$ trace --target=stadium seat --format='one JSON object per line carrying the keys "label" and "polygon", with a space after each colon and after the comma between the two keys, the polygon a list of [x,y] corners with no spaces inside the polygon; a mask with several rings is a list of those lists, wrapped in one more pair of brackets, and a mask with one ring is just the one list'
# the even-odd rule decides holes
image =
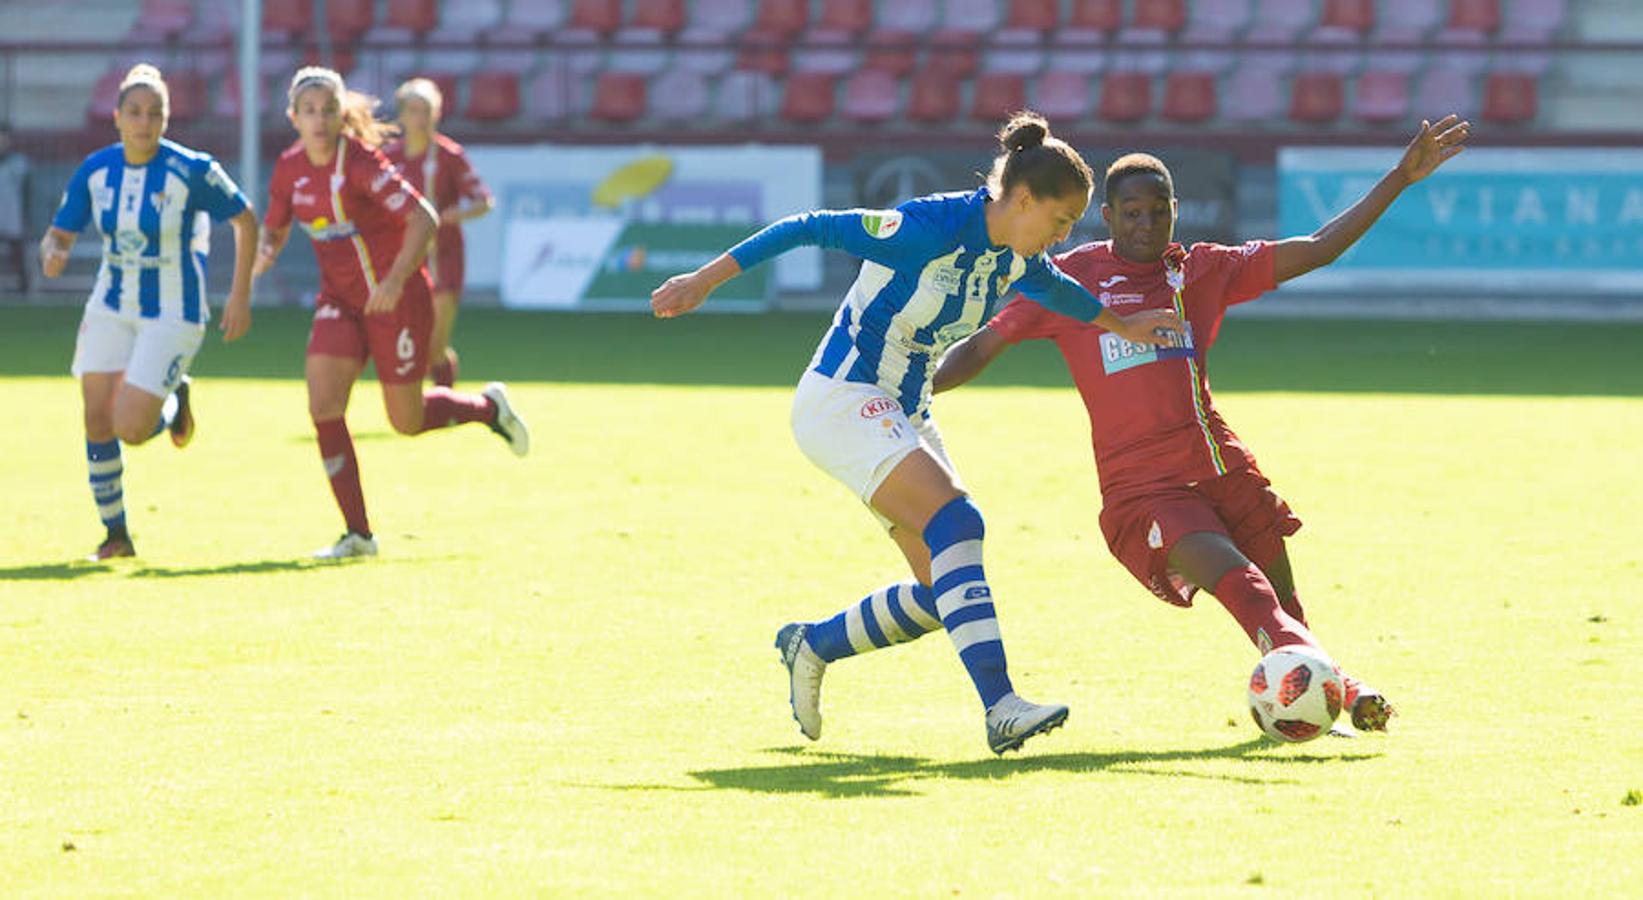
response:
{"label": "stadium seat", "polygon": [[1166,79],[1162,115],[1165,120],[1182,123],[1200,123],[1215,117],[1217,110],[1217,79],[1215,74],[1207,71],[1176,70],[1170,72]]}
{"label": "stadium seat", "polygon": [[422,56],[416,68],[443,72],[458,76],[468,74],[480,68],[484,58],[480,50],[473,48],[442,48],[429,51]]}
{"label": "stadium seat", "polygon": [[705,76],[701,72],[685,67],[677,66],[659,74],[652,82],[648,94],[650,115],[658,120],[670,122],[700,124],[706,117],[710,93]]}
{"label": "stadium seat", "polygon": [[[388,0],[383,22],[372,29],[364,36],[367,43],[404,43],[425,35],[440,24],[439,8],[436,0]],[[441,39],[448,40],[448,36],[442,34]]]}
{"label": "stadium seat", "polygon": [[1065,28],[1072,31],[1092,31],[1104,34],[1115,33],[1122,25],[1122,0],[1072,0]]}
{"label": "stadium seat", "polygon": [[595,84],[594,99],[589,113],[592,118],[606,122],[621,123],[630,122],[642,116],[647,106],[646,80],[643,75],[635,73],[607,73],[600,74]]}
{"label": "stadium seat", "polygon": [[1309,124],[1324,124],[1335,121],[1342,113],[1344,102],[1344,83],[1341,73],[1328,71],[1303,71],[1295,76],[1292,84],[1289,117],[1293,121]]}
{"label": "stadium seat", "polygon": [[1034,75],[1044,67],[1046,56],[1045,52],[1036,45],[1024,45],[1004,46],[996,44],[983,52],[980,67],[981,72],[1003,72],[1026,76]]}
{"label": "stadium seat", "polygon": [[917,65],[917,36],[908,32],[874,31],[868,35],[864,67],[885,71],[899,75],[909,75]]}
{"label": "stadium seat", "polygon": [[970,109],[971,118],[979,121],[996,123],[1005,120],[1012,114],[1026,107],[1026,82],[1021,76],[1011,73],[983,73],[975,79]]}
{"label": "stadium seat", "polygon": [[732,71],[720,79],[712,100],[713,116],[721,122],[738,122],[770,116],[779,107],[778,92],[774,79],[762,73],[747,71]]}
{"label": "stadium seat", "polygon": [[1334,29],[1361,34],[1369,32],[1375,25],[1376,12],[1374,0],[1325,0],[1318,27]]}
{"label": "stadium seat", "polygon": [[1353,114],[1358,120],[1373,124],[1385,124],[1403,121],[1408,116],[1410,99],[1409,77],[1406,71],[1370,70],[1361,74],[1356,81],[1353,100]]}
{"label": "stadium seat", "polygon": [[1489,75],[1485,87],[1483,105],[1483,119],[1500,124],[1519,125],[1532,122],[1537,115],[1538,97],[1538,86],[1534,75],[1521,72],[1496,71]]}
{"label": "stadium seat", "polygon": [[1229,42],[1249,25],[1251,17],[1250,0],[1199,0],[1189,10],[1188,24],[1180,36],[1184,42],[1220,43]]}
{"label": "stadium seat", "polygon": [[186,123],[202,117],[209,109],[208,84],[204,76],[194,70],[181,70],[165,73],[170,103],[170,117],[173,121]]}
{"label": "stadium seat", "polygon": [[1423,41],[1442,19],[1441,0],[1382,0],[1375,27],[1370,36],[1373,42],[1383,44],[1411,44]]}
{"label": "stadium seat", "polygon": [[289,41],[312,30],[313,24],[312,14],[313,8],[311,3],[267,3],[263,5],[262,22],[262,31],[264,39],[270,41]]}
{"label": "stadium seat", "polygon": [[1091,114],[1092,102],[1088,75],[1076,71],[1052,70],[1039,77],[1034,84],[1034,94],[1033,107],[1054,122],[1084,119]]}
{"label": "stadium seat", "polygon": [[[488,43],[506,46],[533,43],[540,37],[550,34],[565,23],[565,9],[562,0],[508,0],[503,17],[499,23],[484,33],[484,38]],[[460,7],[467,4],[463,2],[446,4],[448,15],[451,7]]]}
{"label": "stadium seat", "polygon": [[796,72],[818,72],[841,76],[861,68],[861,53],[857,48],[857,43],[848,35],[841,32],[828,32],[812,31],[805,34],[804,41],[794,47],[790,57],[790,69]]}
{"label": "stadium seat", "polygon": [[651,30],[664,35],[671,35],[683,29],[685,24],[685,3],[681,0],[637,0],[629,26],[633,28]]}
{"label": "stadium seat", "polygon": [[784,41],[790,39],[805,28],[808,23],[808,5],[806,0],[759,0],[757,13],[751,27],[752,31],[770,35]]}
{"label": "stadium seat", "polygon": [[373,0],[327,0],[325,7],[325,18],[327,31],[333,44],[351,44],[372,27],[375,16],[375,5]]}
{"label": "stadium seat", "polygon": [[1509,4],[1505,11],[1503,27],[1498,39],[1503,43],[1514,44],[1547,42],[1552,39],[1563,29],[1567,13],[1565,0],[1508,0]]}
{"label": "stadium seat", "polygon": [[841,111],[845,118],[860,123],[877,123],[887,121],[894,117],[900,106],[899,94],[901,81],[897,76],[881,70],[863,69],[850,76],[845,85]]}
{"label": "stadium seat", "polygon": [[1466,32],[1474,32],[1487,35],[1497,31],[1501,24],[1501,14],[1499,0],[1451,0],[1450,13],[1445,27],[1445,31]]}
{"label": "stadium seat", "polygon": [[1116,70],[1109,73],[1102,78],[1097,115],[1102,119],[1111,122],[1135,122],[1146,118],[1152,111],[1152,77],[1145,72],[1130,70]]}
{"label": "stadium seat", "polygon": [[1301,31],[1313,25],[1313,0],[1259,0],[1252,27],[1245,35],[1245,39],[1278,42],[1294,41]]}
{"label": "stadium seat", "polygon": [[1131,23],[1131,27],[1139,29],[1154,30],[1169,33],[1180,31],[1186,25],[1187,15],[1185,0],[1136,0]]}
{"label": "stadium seat", "polygon": [[824,121],[832,116],[835,106],[835,80],[833,76],[821,73],[796,73],[787,77],[780,110],[781,117],[786,121],[802,124],[812,124]]}
{"label": "stadium seat", "polygon": [[572,0],[572,4],[565,28],[571,32],[582,31],[608,36],[622,26],[623,20],[622,0]]}
{"label": "stadium seat", "polygon": [[468,81],[469,96],[464,118],[481,122],[498,122],[516,118],[520,108],[520,80],[517,72],[502,70],[485,70],[473,74]]}
{"label": "stadium seat", "polygon": [[735,67],[740,70],[760,72],[770,75],[780,75],[787,71],[789,63],[788,51],[789,43],[785,38],[778,34],[750,29],[738,38],[739,52],[736,58]]}
{"label": "stadium seat", "polygon": [[956,78],[968,77],[978,69],[982,44],[998,25],[998,10],[993,0],[946,0],[942,12],[942,25],[930,36],[928,56],[931,63],[943,68]]}
{"label": "stadium seat", "polygon": [[1414,108],[1415,117],[1436,119],[1452,112],[1468,118],[1479,110],[1475,74],[1467,69],[1444,66],[1432,66],[1422,76],[1417,87]]}
{"label": "stadium seat", "polygon": [[1060,24],[1060,4],[1055,0],[1009,0],[1004,23],[1004,29],[1029,32],[1041,37],[1056,30]]}
{"label": "stadium seat", "polygon": [[828,0],[823,3],[820,17],[814,26],[814,31],[835,32],[853,35],[863,34],[873,26],[874,12],[872,0]]}
{"label": "stadium seat", "polygon": [[525,114],[534,120],[555,122],[561,121],[581,113],[586,105],[582,91],[583,80],[562,63],[551,62],[539,69],[529,82],[529,90],[524,92],[523,101]]}
{"label": "stadium seat", "polygon": [[1251,53],[1245,54],[1240,64],[1234,67],[1223,83],[1220,95],[1222,117],[1233,121],[1265,123],[1282,117],[1284,108],[1284,98],[1282,94],[1283,75],[1293,63],[1293,55],[1288,53]]}
{"label": "stadium seat", "polygon": [[[590,66],[588,71],[611,71],[630,72],[654,75],[668,66],[670,62],[670,52],[661,33],[652,29],[621,29],[616,43],[608,45],[609,50],[601,66]],[[589,50],[576,50],[574,55],[585,55]]]}
{"label": "stadium seat", "polygon": [[194,46],[231,43],[237,35],[240,3],[236,0],[200,0],[192,24],[181,36],[183,43]]}
{"label": "stadium seat", "polygon": [[747,27],[752,18],[752,8],[750,0],[694,0],[686,5],[686,19],[685,32],[701,31],[712,34],[731,35],[739,32]]}
{"label": "stadium seat", "polygon": [[1106,52],[1105,43],[1108,36],[1116,33],[1122,25],[1122,6],[1120,0],[1073,0],[1066,24],[1054,32],[1051,39],[1053,47],[1048,64],[1051,69],[1091,74],[1104,68]]}
{"label": "stadium seat", "polygon": [[170,40],[194,25],[196,14],[193,0],[144,0],[139,4],[137,17],[130,32],[126,35],[126,43],[131,44],[154,43]]}
{"label": "stadium seat", "polygon": [[926,123],[942,123],[950,121],[957,116],[960,102],[959,83],[939,69],[926,68],[913,75],[910,81],[906,115],[909,120]]}
{"label": "stadium seat", "polygon": [[441,4],[440,15],[436,26],[438,30],[437,35],[440,40],[461,43],[478,41],[480,35],[498,26],[504,19],[503,0],[462,0],[462,2],[448,2]]}

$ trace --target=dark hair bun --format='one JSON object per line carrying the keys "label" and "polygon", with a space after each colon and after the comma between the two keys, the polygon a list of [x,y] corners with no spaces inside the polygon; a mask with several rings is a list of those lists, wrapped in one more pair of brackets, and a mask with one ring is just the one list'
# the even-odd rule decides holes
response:
{"label": "dark hair bun", "polygon": [[1042,146],[1049,135],[1049,126],[1045,117],[1033,112],[1024,111],[1016,114],[1007,122],[999,134],[1000,143],[1006,151],[1018,152]]}

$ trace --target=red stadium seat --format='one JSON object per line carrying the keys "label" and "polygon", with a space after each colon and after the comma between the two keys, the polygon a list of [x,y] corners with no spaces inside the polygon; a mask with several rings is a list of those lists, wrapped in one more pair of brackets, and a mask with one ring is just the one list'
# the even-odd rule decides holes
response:
{"label": "red stadium seat", "polygon": [[1353,32],[1364,33],[1369,31],[1375,26],[1375,0],[1326,0],[1320,23],[1320,27],[1339,29]]}
{"label": "red stadium seat", "polygon": [[312,14],[313,6],[308,3],[282,3],[277,2],[263,4],[262,27],[265,38],[283,38],[309,32],[313,26]]}
{"label": "red stadium seat", "polygon": [[1010,0],[1004,25],[1008,28],[1046,32],[1056,29],[1060,23],[1060,4],[1055,0]]}
{"label": "red stadium seat", "polygon": [[821,122],[831,117],[834,111],[835,79],[827,73],[795,73],[787,78],[780,113],[781,117],[790,122],[809,124]]}
{"label": "red stadium seat", "polygon": [[873,0],[827,0],[822,6],[822,13],[815,27],[822,30],[852,34],[862,33],[873,25]]}
{"label": "red stadium seat", "polygon": [[956,117],[959,107],[959,83],[946,73],[938,69],[925,69],[913,76],[910,83],[908,104],[906,115],[909,120],[928,123],[940,123],[949,121]]}
{"label": "red stadium seat", "polygon": [[997,123],[1026,107],[1026,84],[1022,77],[1013,73],[994,72],[981,74],[975,81],[970,111],[971,118],[982,121]]}
{"label": "red stadium seat", "polygon": [[119,86],[125,76],[125,70],[117,66],[101,75],[93,87],[87,110],[87,119],[92,125],[107,127],[118,103]]}
{"label": "red stadium seat", "polygon": [[373,0],[327,0],[325,7],[326,27],[333,42],[348,44],[354,42],[358,37],[371,28],[374,21],[375,11]]}
{"label": "red stadium seat", "polygon": [[203,116],[208,110],[208,85],[206,79],[199,73],[188,69],[165,74],[170,102],[170,119],[180,122],[188,122]]}
{"label": "red stadium seat", "polygon": [[505,121],[516,117],[520,108],[520,89],[518,72],[491,70],[474,73],[469,80],[469,98],[465,113],[466,119],[488,122]]}
{"label": "red stadium seat", "polygon": [[804,0],[760,0],[752,29],[759,32],[773,34],[785,39],[803,30],[808,23],[808,3]]}
{"label": "red stadium seat", "polygon": [[744,34],[738,42],[741,48],[735,64],[736,69],[779,75],[787,71],[789,64],[788,49],[789,43],[784,36],[771,32],[751,30]]}
{"label": "red stadium seat", "polygon": [[991,0],[946,0],[942,26],[929,36],[931,63],[942,68],[958,79],[967,77],[978,69],[982,44],[990,38],[998,24],[997,5]]}
{"label": "red stadium seat", "polygon": [[903,75],[910,74],[916,66],[918,36],[907,32],[875,31],[868,36],[868,47],[863,67]]}
{"label": "red stadium seat", "polygon": [[1187,16],[1185,0],[1136,0],[1132,25],[1136,28],[1172,32],[1179,31],[1186,23]]}
{"label": "red stadium seat", "polygon": [[1371,70],[1364,73],[1357,79],[1353,107],[1354,115],[1361,121],[1376,124],[1383,124],[1401,121],[1408,116],[1410,97],[1409,75],[1401,71]]}
{"label": "red stadium seat", "polygon": [[1073,0],[1066,28],[1078,30],[1091,30],[1106,33],[1116,32],[1122,26],[1122,0]]}
{"label": "red stadium seat", "polygon": [[1162,114],[1165,119],[1175,122],[1188,123],[1199,123],[1213,118],[1217,111],[1217,79],[1215,74],[1207,71],[1176,70],[1169,73],[1166,80]]}
{"label": "red stadium seat", "polygon": [[644,112],[646,105],[646,84],[644,76],[634,73],[603,73],[596,83],[593,103],[589,113],[592,118],[608,122],[629,122],[640,117]]}
{"label": "red stadium seat", "polygon": [[1152,105],[1152,78],[1147,73],[1138,71],[1114,71],[1104,77],[1101,84],[1098,114],[1104,120],[1116,122],[1134,122],[1145,118],[1150,114]]}
{"label": "red stadium seat", "polygon": [[384,24],[420,35],[433,30],[439,23],[439,5],[437,0],[388,0]]}
{"label": "red stadium seat", "polygon": [[1297,74],[1293,82],[1289,115],[1292,120],[1310,124],[1320,124],[1334,121],[1341,115],[1344,104],[1344,83],[1340,73],[1327,71],[1310,71]]}
{"label": "red stadium seat", "polygon": [[1051,70],[1036,80],[1033,108],[1055,122],[1082,119],[1090,114],[1092,103],[1089,87],[1089,76],[1082,72],[1062,70]]}
{"label": "red stadium seat", "polygon": [[1446,28],[1455,31],[1493,33],[1501,26],[1501,12],[1498,0],[1452,0]]}
{"label": "red stadium seat", "polygon": [[132,30],[126,37],[129,42],[137,43],[167,40],[188,29],[195,22],[195,10],[192,0],[142,0],[137,18]]}
{"label": "red stadium seat", "polygon": [[631,26],[637,28],[651,29],[666,34],[671,34],[683,29],[685,22],[684,0],[638,0],[635,6]]}
{"label": "red stadium seat", "polygon": [[900,79],[890,73],[880,70],[864,69],[849,77],[845,86],[841,111],[846,118],[856,122],[871,123],[883,122],[892,118],[899,108]]}
{"label": "red stadium seat", "polygon": [[621,27],[623,21],[621,0],[574,0],[570,15],[566,25],[566,29],[592,32],[601,35],[607,35]]}
{"label": "red stadium seat", "polygon": [[1538,86],[1535,77],[1525,72],[1493,72],[1486,82],[1483,106],[1483,117],[1489,121],[1504,124],[1523,124],[1533,121],[1537,114],[1538,100]]}

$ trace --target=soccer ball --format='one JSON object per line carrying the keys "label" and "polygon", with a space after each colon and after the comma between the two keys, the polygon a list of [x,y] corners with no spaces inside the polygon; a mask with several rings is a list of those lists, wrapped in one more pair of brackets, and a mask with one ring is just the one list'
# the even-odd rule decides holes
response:
{"label": "soccer ball", "polygon": [[1290,645],[1273,650],[1261,659],[1251,675],[1248,687],[1249,708],[1256,724],[1266,735],[1280,742],[1302,742],[1314,739],[1328,731],[1340,713],[1343,704],[1344,686],[1339,667],[1322,652],[1303,645]]}

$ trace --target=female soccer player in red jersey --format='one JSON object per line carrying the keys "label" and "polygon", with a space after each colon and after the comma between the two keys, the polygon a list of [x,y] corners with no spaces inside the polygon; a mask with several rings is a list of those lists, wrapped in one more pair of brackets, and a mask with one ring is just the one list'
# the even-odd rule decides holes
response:
{"label": "female soccer player in red jersey", "polygon": [[[1188,323],[1184,341],[1172,348],[1150,348],[1018,299],[944,357],[935,377],[934,391],[948,390],[972,379],[1012,344],[1027,339],[1054,339],[1063,354],[1090,416],[1103,501],[1100,523],[1110,550],[1138,580],[1166,602],[1187,607],[1197,589],[1208,590],[1228,609],[1261,651],[1291,643],[1317,645],[1306,624],[1284,542],[1301,524],[1212,405],[1205,365],[1227,306],[1254,299],[1278,284],[1330,263],[1360,238],[1406,187],[1424,178],[1463,149],[1471,126],[1452,115],[1434,124],[1425,122],[1398,162],[1365,197],[1310,236],[1231,247],[1200,243],[1186,251],[1171,241],[1177,204],[1169,171],[1158,159],[1141,153],[1122,157],[1107,170],[1103,215],[1113,238],[1088,244],[1056,257],[1059,266],[1116,310],[1172,309]],[[1394,710],[1383,696],[1348,676],[1345,704],[1357,729],[1384,730]]]}
{"label": "female soccer player in red jersey", "polygon": [[270,187],[269,209],[254,271],[260,275],[272,265],[288,238],[293,220],[309,234],[323,274],[305,364],[310,411],[333,492],[348,529],[337,543],[316,554],[326,558],[375,555],[377,548],[366,515],[353,444],[344,417],[352,387],[368,360],[374,361],[389,419],[395,430],[408,436],[467,422],[483,422],[507,441],[516,456],[528,453],[529,439],[525,423],[512,411],[504,385],[492,382],[481,395],[457,393],[443,387],[421,390],[433,321],[429,279],[422,261],[438,220],[426,199],[403,178],[377,147],[391,128],[373,118],[374,99],[347,90],[340,75],[329,69],[310,67],[299,70],[290,82],[288,115],[300,138],[277,159]]}
{"label": "female soccer player in red jersey", "polygon": [[464,279],[465,248],[461,223],[489,214],[495,204],[492,194],[473,169],[461,145],[437,130],[441,118],[443,98],[438,85],[426,78],[412,78],[400,86],[394,95],[403,137],[387,143],[382,150],[410,183],[436,206],[439,226],[428,260],[433,282],[434,324],[429,350],[431,376],[436,385],[451,387],[458,373],[458,357],[450,342]]}

